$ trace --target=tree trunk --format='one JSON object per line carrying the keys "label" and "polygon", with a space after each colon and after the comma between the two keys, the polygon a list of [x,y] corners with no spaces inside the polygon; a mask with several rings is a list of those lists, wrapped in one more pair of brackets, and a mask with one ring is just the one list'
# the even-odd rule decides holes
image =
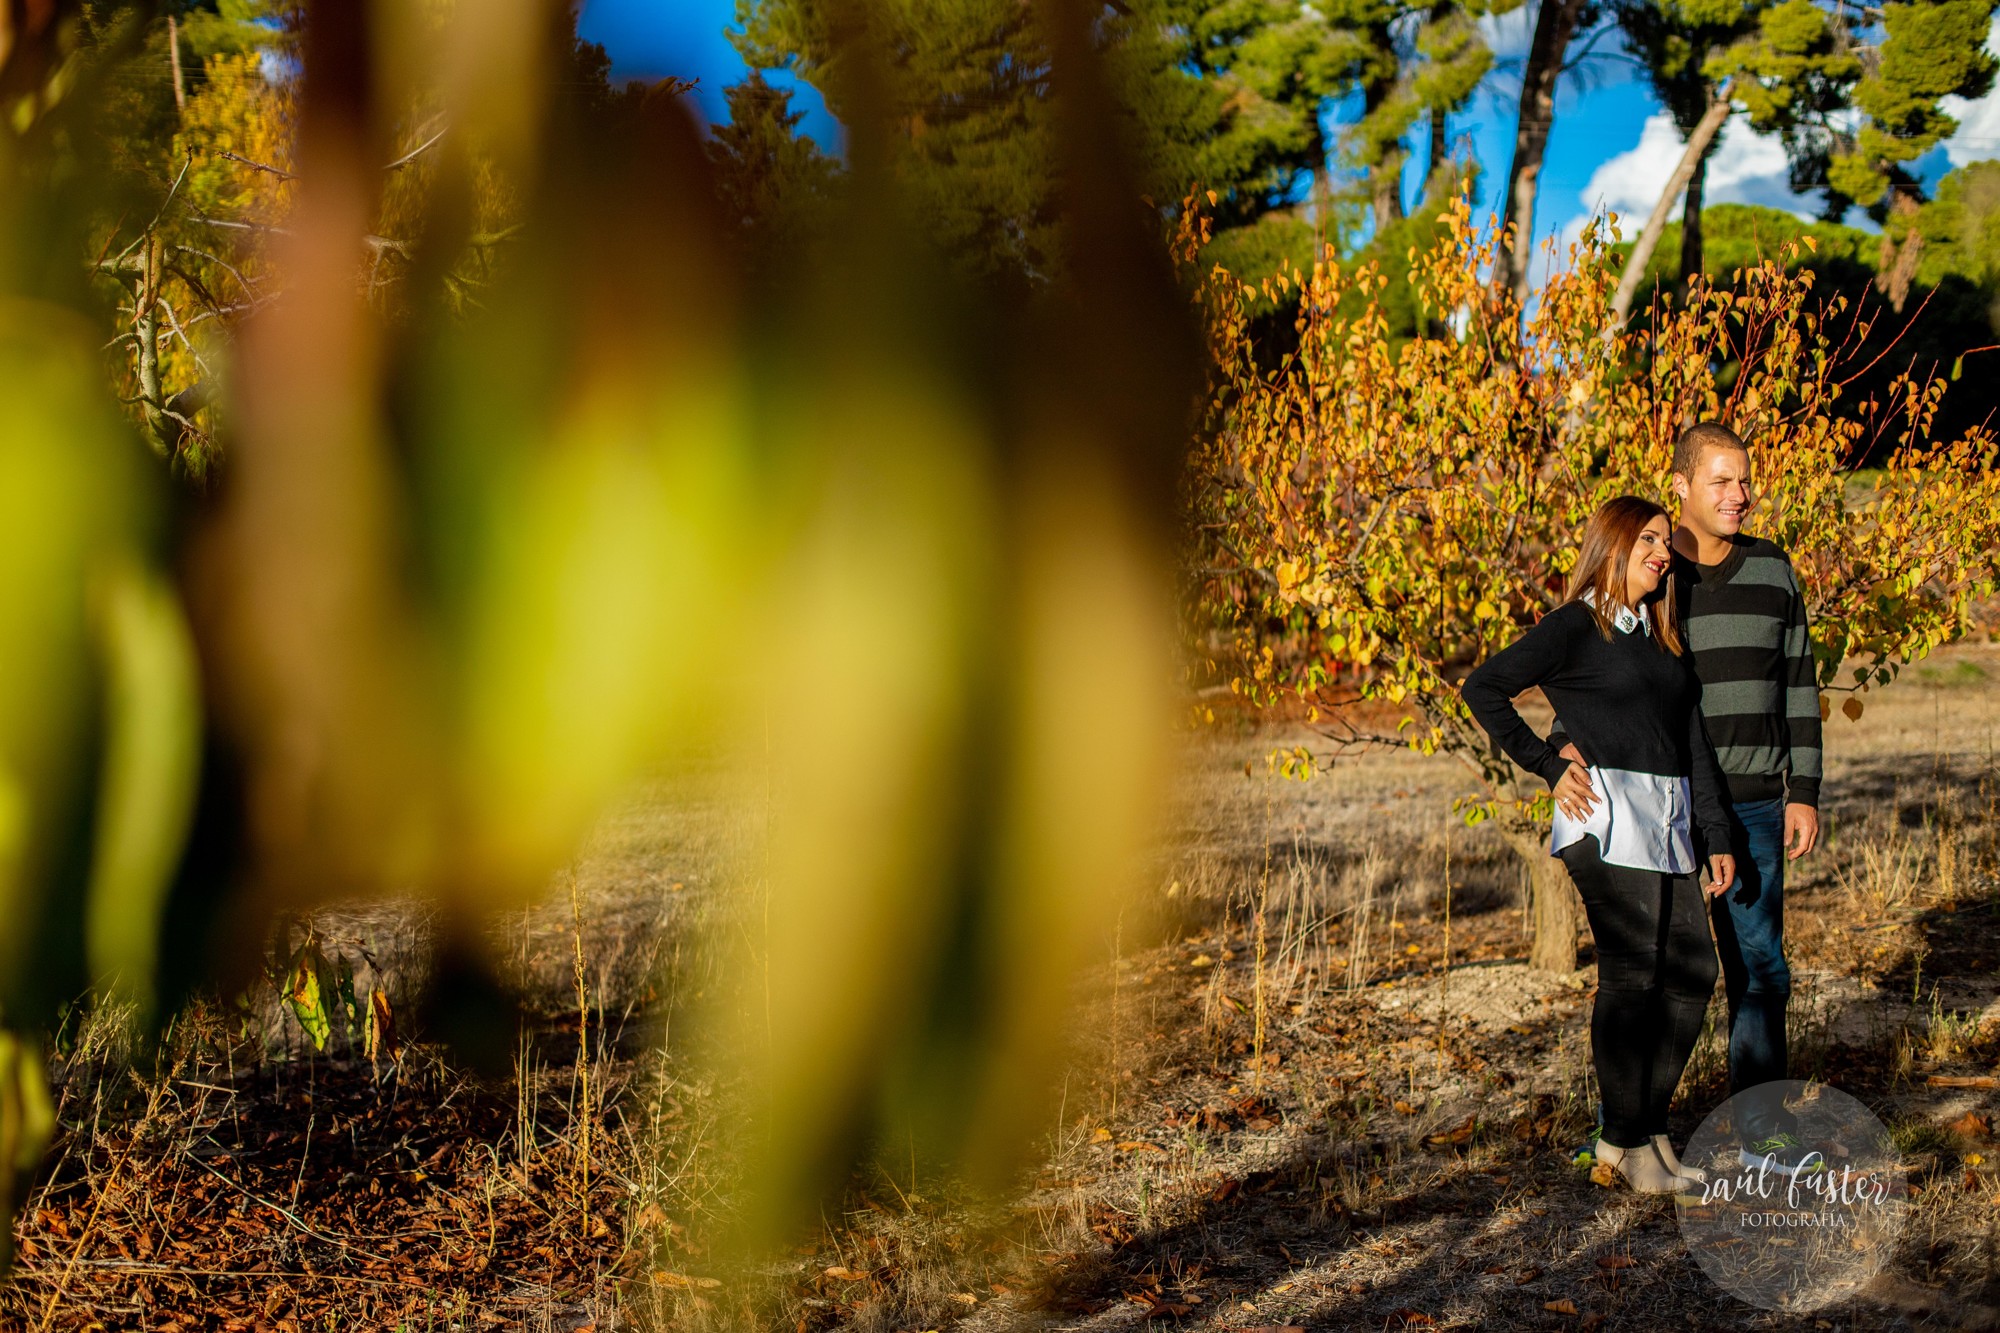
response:
{"label": "tree trunk", "polygon": [[1704,257],[1701,219],[1708,155],[1704,155],[1697,163],[1687,185],[1683,215],[1683,230],[1680,259],[1680,278],[1684,287],[1703,270]]}
{"label": "tree trunk", "polygon": [[1625,265],[1613,302],[1611,332],[1625,325],[1632,302],[1663,231],[1673,202],[1687,186],[1731,112],[1731,97],[1726,89],[1711,104],[1688,138],[1681,160],[1667,182]]}
{"label": "tree trunk", "polygon": [[133,333],[135,345],[135,373],[141,410],[150,443],[163,456],[169,454],[177,432],[162,407],[159,348],[159,293],[164,276],[161,240],[156,233],[147,236],[141,249],[140,268],[133,290]]}
{"label": "tree trunk", "polygon": [[1561,862],[1548,854],[1545,846],[1537,845],[1529,865],[1531,938],[1530,965],[1534,970],[1567,976],[1577,971],[1577,939],[1583,920],[1580,897]]}
{"label": "tree trunk", "polygon": [[[1367,166],[1367,173],[1375,235],[1378,239],[1396,222],[1404,217],[1401,187],[1402,169],[1407,157],[1407,151],[1400,137],[1381,143],[1379,159]],[[1392,70],[1369,79],[1363,90],[1362,126],[1366,127],[1374,122],[1380,110],[1397,91],[1396,73]],[[1385,31],[1377,35],[1386,41],[1389,34]]]}
{"label": "tree trunk", "polygon": [[177,113],[185,114],[185,93],[176,18],[170,13],[167,19],[167,30],[172,90]]}
{"label": "tree trunk", "polygon": [[1330,227],[1332,222],[1332,189],[1330,172],[1326,166],[1324,150],[1312,171],[1312,183],[1308,197],[1301,204],[1301,215],[1312,223],[1321,239],[1331,243]]}
{"label": "tree trunk", "polygon": [[1382,161],[1370,170],[1371,196],[1375,234],[1379,238],[1392,226],[1405,217],[1402,196],[1402,170],[1407,151],[1399,147],[1387,150]]}
{"label": "tree trunk", "polygon": [[1507,831],[1504,836],[1522,860],[1529,884],[1528,919],[1530,938],[1530,967],[1535,970],[1563,976],[1577,972],[1577,939],[1584,922],[1580,898],[1562,863],[1549,854],[1545,831],[1525,828]]}
{"label": "tree trunk", "polygon": [[1448,157],[1447,112],[1441,104],[1430,108],[1430,119],[1429,152],[1424,190],[1429,191],[1440,178]]}
{"label": "tree trunk", "polygon": [[1585,0],[1540,0],[1535,30],[1524,71],[1514,151],[1508,178],[1503,227],[1514,229],[1512,244],[1496,253],[1494,283],[1512,288],[1521,303],[1526,304],[1533,239],[1533,219],[1540,172],[1554,117],[1556,87],[1568,46]]}

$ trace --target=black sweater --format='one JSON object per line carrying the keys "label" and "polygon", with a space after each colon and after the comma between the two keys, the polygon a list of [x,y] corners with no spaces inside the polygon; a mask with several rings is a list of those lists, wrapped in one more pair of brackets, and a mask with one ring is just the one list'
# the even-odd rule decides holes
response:
{"label": "black sweater", "polygon": [[1804,601],[1786,552],[1767,540],[1738,536],[1722,564],[1707,567],[1675,555],[1674,578],[1682,624],[1701,686],[1703,716],[1733,801],[1783,799],[1817,806],[1822,763],[1819,694]]}
{"label": "black sweater", "polygon": [[1643,631],[1617,632],[1606,642],[1588,605],[1572,601],[1551,612],[1520,638],[1476,669],[1461,686],[1464,699],[1479,724],[1517,764],[1554,785],[1568,766],[1557,749],[1535,733],[1511,702],[1527,689],[1539,686],[1581,751],[1596,766],[1671,777],[1690,777],[1694,822],[1710,848],[1729,847],[1729,826],[1723,779],[1700,715],[1700,687],[1687,660],[1664,651]]}

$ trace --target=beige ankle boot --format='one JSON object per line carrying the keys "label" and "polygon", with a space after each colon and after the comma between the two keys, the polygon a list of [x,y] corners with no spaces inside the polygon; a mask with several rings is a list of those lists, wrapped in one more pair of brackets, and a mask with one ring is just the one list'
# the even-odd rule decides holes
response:
{"label": "beige ankle boot", "polygon": [[1670,1171],[1650,1144],[1639,1148],[1623,1149],[1600,1139],[1596,1146],[1596,1161],[1613,1169],[1637,1192],[1648,1194],[1673,1193],[1682,1188],[1680,1178]]}
{"label": "beige ankle boot", "polygon": [[1669,1172],[1696,1185],[1705,1185],[1709,1179],[1705,1170],[1684,1165],[1679,1159],[1666,1134],[1652,1135],[1651,1144]]}

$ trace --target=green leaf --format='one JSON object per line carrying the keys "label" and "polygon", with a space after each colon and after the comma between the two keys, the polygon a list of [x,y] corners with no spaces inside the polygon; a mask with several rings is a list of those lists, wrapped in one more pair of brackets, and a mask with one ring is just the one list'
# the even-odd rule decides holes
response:
{"label": "green leaf", "polygon": [[330,1023],[321,982],[321,973],[325,965],[316,942],[309,937],[294,956],[284,985],[283,1000],[317,1050],[324,1050],[330,1033]]}
{"label": "green leaf", "polygon": [[97,830],[86,900],[86,940],[91,971],[99,983],[151,1009],[159,939],[167,894],[192,816],[200,764],[200,712],[198,670],[192,635],[171,585],[150,570],[122,560],[103,573],[95,609],[106,684],[104,775],[98,796]]}
{"label": "green leaf", "polygon": [[11,1261],[13,1209],[39,1162],[54,1129],[54,1112],[44,1077],[39,1045],[0,1029],[0,1274],[5,1272]]}

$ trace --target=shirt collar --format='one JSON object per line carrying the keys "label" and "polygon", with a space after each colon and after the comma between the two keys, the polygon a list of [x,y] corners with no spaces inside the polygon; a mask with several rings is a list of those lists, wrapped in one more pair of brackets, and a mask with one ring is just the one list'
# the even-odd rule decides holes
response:
{"label": "shirt collar", "polygon": [[[1620,633],[1630,633],[1643,626],[1650,632],[1650,619],[1646,605],[1642,603],[1635,611],[1622,605],[1614,606],[1613,617],[1614,626]],[[1584,600],[1594,607],[1596,603],[1595,591],[1591,590],[1584,593]]]}

